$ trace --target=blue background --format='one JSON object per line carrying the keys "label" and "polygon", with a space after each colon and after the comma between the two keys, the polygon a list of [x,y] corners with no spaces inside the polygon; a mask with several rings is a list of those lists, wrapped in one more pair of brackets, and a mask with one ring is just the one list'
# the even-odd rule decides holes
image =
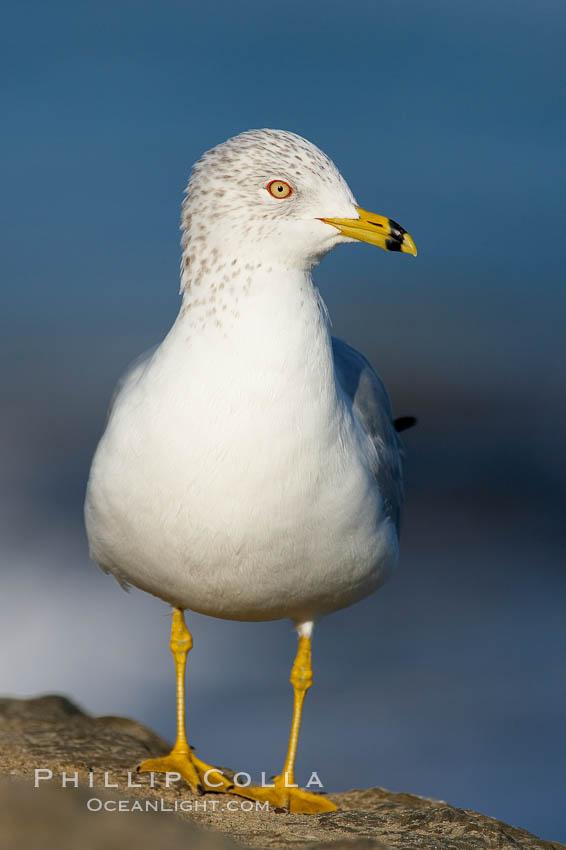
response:
{"label": "blue background", "polygon": [[[205,149],[244,129],[267,126],[293,130],[316,142],[334,159],[363,207],[392,216],[411,232],[419,249],[418,260],[348,244],[325,259],[315,275],[338,333],[366,352],[389,386],[397,415],[417,414],[420,426],[407,434],[407,503],[399,571],[375,597],[320,622],[314,638],[315,684],[308,697],[298,763],[300,782],[317,769],[328,791],[375,785],[439,798],[507,820],[551,839],[566,841],[566,807],[564,803],[566,684],[564,604],[565,413],[564,256],[566,8],[560,0],[476,2],[359,0],[354,4],[319,2],[118,2],[20,3],[5,6],[0,47],[4,112],[2,178],[3,307],[0,315],[4,398],[0,428],[2,691],[15,694],[63,691],[94,713],[125,713],[174,736],[174,688],[166,605],[137,591],[128,596],[89,564],[81,516],[85,481],[114,381],[129,360],[164,336],[178,309],[179,207],[190,165]],[[190,738],[203,758],[253,773],[277,771],[284,755],[291,703],[288,675],[296,641],[288,623],[238,624],[192,616],[195,648],[189,660]]]}

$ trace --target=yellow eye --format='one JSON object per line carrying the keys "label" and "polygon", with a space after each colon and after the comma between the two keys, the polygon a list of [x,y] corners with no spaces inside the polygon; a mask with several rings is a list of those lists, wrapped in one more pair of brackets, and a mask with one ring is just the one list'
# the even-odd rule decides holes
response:
{"label": "yellow eye", "polygon": [[291,187],[287,182],[279,180],[274,180],[269,182],[266,188],[273,197],[278,198],[286,198],[290,196],[293,191]]}

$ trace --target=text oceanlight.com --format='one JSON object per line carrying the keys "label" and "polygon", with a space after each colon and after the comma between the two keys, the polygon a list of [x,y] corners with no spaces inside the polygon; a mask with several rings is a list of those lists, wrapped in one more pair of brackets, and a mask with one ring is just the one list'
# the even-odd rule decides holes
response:
{"label": "text oceanlight.com", "polygon": [[222,801],[217,799],[195,800],[188,799],[176,800],[166,800],[162,798],[151,800],[117,800],[113,799],[105,800],[94,797],[88,800],[86,804],[88,810],[92,812],[104,811],[109,812],[205,812],[228,811],[270,811],[269,801],[235,800]]}

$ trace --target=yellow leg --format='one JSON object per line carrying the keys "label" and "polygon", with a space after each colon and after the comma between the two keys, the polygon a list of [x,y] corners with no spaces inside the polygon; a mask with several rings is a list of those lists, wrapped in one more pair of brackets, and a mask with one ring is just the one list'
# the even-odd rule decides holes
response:
{"label": "yellow leg", "polygon": [[[137,769],[142,772],[179,773],[188,784],[193,792],[200,794],[208,790],[222,791],[231,788],[231,783],[213,768],[195,757],[187,743],[185,721],[185,672],[187,655],[193,645],[191,635],[185,624],[182,610],[175,608],[173,612],[170,645],[174,658],[176,670],[177,735],[175,744],[170,754],[164,757],[147,759]],[[209,785],[204,778],[205,774],[215,785]]]}
{"label": "yellow leg", "polygon": [[287,754],[282,774],[274,779],[275,789],[279,794],[283,805],[293,812],[310,813],[336,810],[337,806],[323,796],[297,788],[291,786],[295,785],[294,771],[304,700],[307,690],[311,687],[313,679],[312,670],[311,641],[310,637],[300,636],[297,653],[291,672],[290,681],[294,690],[294,704],[292,721]]}
{"label": "yellow leg", "polygon": [[294,771],[304,700],[307,690],[311,687],[313,679],[312,670],[311,641],[306,637],[300,637],[297,654],[291,672],[290,681],[294,690],[294,708],[287,754],[282,776],[287,778],[287,785],[294,785]]}
{"label": "yellow leg", "polygon": [[285,807],[292,812],[308,814],[336,810],[337,806],[323,796],[294,787],[294,768],[301,722],[303,702],[307,691],[312,683],[311,642],[310,637],[300,636],[298,649],[291,673],[290,680],[294,690],[294,708],[287,754],[282,774],[273,779],[274,787],[266,787],[250,786],[246,788],[233,788],[232,792],[255,800],[268,801],[273,805]]}

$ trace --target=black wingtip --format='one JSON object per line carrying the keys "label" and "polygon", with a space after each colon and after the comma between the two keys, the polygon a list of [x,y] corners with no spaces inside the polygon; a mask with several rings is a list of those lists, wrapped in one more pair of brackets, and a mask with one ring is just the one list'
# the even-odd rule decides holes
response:
{"label": "black wingtip", "polygon": [[413,416],[404,416],[394,419],[394,426],[397,432],[401,432],[411,428],[415,426],[418,422],[417,418]]}

